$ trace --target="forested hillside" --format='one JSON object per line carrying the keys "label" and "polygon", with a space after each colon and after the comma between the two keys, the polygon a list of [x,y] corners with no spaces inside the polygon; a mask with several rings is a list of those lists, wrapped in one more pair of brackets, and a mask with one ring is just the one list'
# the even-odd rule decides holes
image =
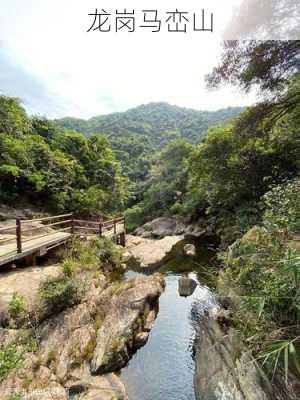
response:
{"label": "forested hillside", "polygon": [[199,143],[205,135],[209,127],[223,123],[239,115],[243,108],[232,107],[214,112],[200,111],[174,106],[167,103],[151,103],[134,108],[122,113],[115,113],[96,117],[86,120],[71,118],[65,118],[55,121],[60,128],[75,130],[84,133],[88,136],[95,133],[103,134],[109,138],[117,159],[121,162],[123,173],[130,179],[133,198],[132,204],[143,197],[144,183],[149,177],[149,173],[157,152],[169,143],[177,139],[184,139],[191,143]]}
{"label": "forested hillside", "polygon": [[134,134],[145,136],[152,146],[156,149],[163,144],[175,138],[184,138],[194,143],[199,143],[209,127],[229,120],[238,115],[243,109],[235,106],[213,112],[205,111],[198,111],[186,108],[179,107],[165,103],[148,103],[121,113],[117,113],[101,116],[97,116],[87,120],[72,118],[65,118],[55,121],[60,127],[79,131],[88,135],[94,133],[101,133],[105,134],[111,139],[115,139],[129,135]]}
{"label": "forested hillside", "polygon": [[191,216],[197,220],[203,216],[213,224],[217,225],[215,229],[230,242],[260,218],[258,205],[260,197],[273,185],[294,177],[299,173],[300,148],[299,133],[299,76],[295,75],[289,79],[283,92],[278,94],[276,99],[264,102],[248,109],[233,121],[210,129],[200,145],[192,145],[183,139],[178,139],[170,142],[154,157],[149,176],[143,185],[143,200],[126,212],[133,227],[139,225],[141,221],[164,214],[175,214]]}
{"label": "forested hillside", "polygon": [[[97,118],[84,122],[85,127],[73,120],[64,120],[57,124],[44,118],[28,116],[18,99],[0,96],[0,201],[7,203],[31,203],[53,211],[77,211],[84,214],[102,213],[107,214],[119,212],[143,199],[144,184],[148,179],[151,166],[156,158],[157,148],[162,148],[166,143],[184,135],[192,140],[200,140],[207,126],[225,120],[238,113],[240,109],[229,109],[213,113],[204,113],[172,106],[162,103],[142,106],[127,112]],[[57,126],[64,124],[64,128]],[[83,132],[78,132],[79,127]]]}
{"label": "forested hillside", "polygon": [[43,118],[29,117],[17,99],[1,96],[0,101],[0,202],[12,205],[33,205],[48,211],[57,211],[76,210],[80,213],[87,214],[95,213],[106,214],[115,213],[123,209],[129,195],[127,178],[122,177],[120,163],[118,162],[107,138],[100,135],[92,135],[88,138],[84,135],[77,132],[59,130],[52,122]]}

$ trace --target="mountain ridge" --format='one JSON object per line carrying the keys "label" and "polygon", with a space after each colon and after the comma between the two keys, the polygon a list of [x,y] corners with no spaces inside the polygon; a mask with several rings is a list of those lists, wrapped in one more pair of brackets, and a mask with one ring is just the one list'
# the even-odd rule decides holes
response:
{"label": "mountain ridge", "polygon": [[[229,107],[214,111],[203,111],[174,105],[164,102],[150,102],[152,103],[143,104],[123,112],[117,112],[96,116],[86,119],[67,117],[55,120],[56,124],[61,128],[79,131],[88,135],[95,133],[102,133],[113,139],[117,136],[132,134],[144,135],[151,138],[154,147],[158,147],[165,142],[179,137],[183,137],[193,143],[200,142],[207,129],[214,125],[222,123],[235,117],[245,109],[241,107]],[[167,138],[160,137],[167,136]]]}

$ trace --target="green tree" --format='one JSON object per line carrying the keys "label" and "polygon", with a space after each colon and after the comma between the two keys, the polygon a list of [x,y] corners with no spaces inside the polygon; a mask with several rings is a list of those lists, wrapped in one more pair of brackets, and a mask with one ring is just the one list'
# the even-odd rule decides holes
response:
{"label": "green tree", "polygon": [[0,107],[2,115],[0,122],[0,200],[6,202],[21,201],[35,204],[49,209],[62,211],[73,210],[88,214],[104,213],[115,213],[123,209],[129,195],[127,179],[123,177],[120,164],[115,155],[107,138],[103,136],[93,135],[88,138],[82,134],[70,131],[62,131],[48,119],[37,117],[29,118],[21,106],[18,100],[1,96],[0,101]]}
{"label": "green tree", "polygon": [[25,111],[21,104],[20,99],[4,96],[0,96],[0,133],[4,133],[19,137],[23,134],[29,132],[31,128],[31,123],[27,116]]}
{"label": "green tree", "polygon": [[213,72],[207,76],[207,81],[210,86],[217,87],[224,83],[228,83],[239,85],[242,89],[247,91],[254,85],[258,85],[262,92],[268,94],[279,95],[288,83],[290,77],[299,71],[299,59],[300,41],[261,41],[250,40],[246,41],[225,41],[224,48],[221,64],[213,69]]}

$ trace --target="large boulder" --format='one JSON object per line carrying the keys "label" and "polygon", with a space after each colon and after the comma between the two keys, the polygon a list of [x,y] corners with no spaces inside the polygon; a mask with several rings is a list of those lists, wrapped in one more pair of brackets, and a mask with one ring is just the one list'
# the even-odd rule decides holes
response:
{"label": "large boulder", "polygon": [[175,218],[161,217],[153,220],[136,229],[135,234],[142,237],[148,237],[150,236],[156,238],[161,238],[166,236],[179,235],[183,234],[185,227],[183,223],[178,221]]}
{"label": "large boulder", "polygon": [[200,237],[206,233],[206,230],[202,228],[197,224],[190,223],[186,223],[185,221],[172,217],[160,217],[151,221],[136,229],[134,232],[135,235],[145,238],[162,238],[168,236],[173,236],[184,235],[196,237]]}
{"label": "large boulder", "polygon": [[133,285],[126,290],[119,288],[120,292],[118,296],[113,296],[110,305],[110,311],[98,331],[97,336],[97,342],[91,362],[91,370],[92,374],[106,373],[120,369],[126,365],[135,349],[139,347],[147,341],[149,333],[149,323],[150,325],[149,315],[155,319],[159,295],[163,292],[165,284],[162,274],[155,274],[147,278],[136,278],[135,285],[127,281],[126,285]]}
{"label": "large boulder", "polygon": [[194,382],[196,399],[223,400],[223,399],[238,400],[269,400],[273,399],[271,386],[268,380],[250,353],[244,353],[241,348],[239,340],[235,331],[229,328],[225,333],[217,321],[210,319],[201,322],[199,337],[196,344],[196,356],[195,360],[196,364]]}
{"label": "large boulder", "polygon": [[92,376],[90,373],[88,364],[84,363],[72,372],[71,378],[67,385],[68,392],[72,396],[77,396],[76,399],[81,400],[128,400],[124,384],[116,374],[112,373],[100,376]]}
{"label": "large boulder", "polygon": [[152,239],[148,239],[134,236],[130,235],[127,235],[127,250],[125,254],[126,261],[132,261],[137,264],[141,267],[155,267],[159,266],[167,259],[173,248],[176,244],[183,240],[183,236],[168,236],[158,240]]}
{"label": "large boulder", "polygon": [[[155,274],[150,277],[139,278],[129,281],[109,283],[103,275],[93,279],[85,296],[80,303],[46,319],[37,327],[35,332],[39,339],[39,349],[34,353],[24,354],[24,361],[18,368],[12,371],[0,384],[0,392],[5,400],[12,398],[13,393],[23,393],[26,400],[68,400],[68,393],[78,395],[80,400],[128,400],[121,380],[114,374],[105,371],[117,371],[125,364],[136,349],[145,343],[156,317],[158,297],[164,289],[164,277],[160,274]],[[0,333],[0,345],[6,345],[16,337],[17,330],[2,329]]]}
{"label": "large boulder", "polygon": [[180,296],[185,297],[191,296],[194,292],[197,286],[197,282],[194,280],[187,277],[181,277],[178,282],[178,291]]}
{"label": "large boulder", "polygon": [[58,277],[61,273],[61,269],[59,265],[48,265],[50,266],[36,267],[29,267],[25,269],[13,269],[7,272],[2,272],[0,276],[0,326],[6,326],[9,318],[9,305],[15,293],[16,293],[24,299],[26,309],[30,314],[34,314],[36,318],[39,312],[40,304],[40,285],[48,279]]}

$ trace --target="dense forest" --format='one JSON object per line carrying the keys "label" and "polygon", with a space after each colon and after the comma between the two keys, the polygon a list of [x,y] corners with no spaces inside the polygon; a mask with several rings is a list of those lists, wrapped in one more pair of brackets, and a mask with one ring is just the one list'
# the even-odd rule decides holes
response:
{"label": "dense forest", "polygon": [[88,136],[95,133],[102,134],[108,137],[117,158],[121,163],[123,172],[130,180],[135,187],[133,188],[134,194],[140,198],[139,194],[143,192],[144,187],[139,184],[147,179],[153,156],[160,149],[170,142],[177,139],[185,139],[190,142],[195,144],[200,142],[206,134],[208,128],[212,126],[229,120],[238,115],[242,110],[242,108],[232,107],[214,112],[200,111],[174,106],[167,103],[151,103],[149,104],[140,106],[122,113],[115,113],[103,116],[96,117],[86,120],[71,118],[65,118],[55,121],[58,126],[65,129],[69,129],[84,133]]}
{"label": "dense forest", "polygon": [[226,121],[232,118],[242,111],[242,108],[235,107],[231,107],[213,112],[205,111],[198,111],[191,109],[183,108],[165,103],[150,103],[129,110],[124,112],[95,117],[87,120],[72,118],[64,118],[56,121],[57,125],[63,128],[79,131],[88,135],[95,133],[104,133],[112,140],[132,134],[136,134],[143,137],[143,139],[148,138],[154,149],[156,149],[170,140],[182,137],[194,143],[200,142],[205,133],[210,126]]}
{"label": "dense forest", "polygon": [[88,139],[85,135],[72,131],[63,131],[57,128],[54,123],[43,118],[34,117],[32,118],[27,115],[17,99],[1,96],[0,101],[0,188],[1,202],[12,204],[32,204],[47,211],[57,211],[76,210],[80,213],[86,214],[98,211],[103,214],[116,213],[124,208],[129,195],[127,178],[123,177],[120,164],[115,155],[107,138],[99,135],[91,135]]}
{"label": "dense forest", "polygon": [[214,112],[200,112],[181,108],[162,103],[142,106],[124,113],[114,114],[102,117],[96,117],[86,122],[73,119],[65,119],[58,121],[51,121],[41,117],[29,117],[18,99],[1,96],[0,101],[1,125],[1,168],[1,201],[12,202],[34,203],[38,206],[44,205],[54,211],[76,210],[80,213],[87,214],[103,213],[108,215],[122,211],[129,205],[137,202],[137,198],[141,198],[144,187],[144,181],[149,178],[149,171],[159,149],[176,138],[185,137],[195,141],[200,141],[208,127],[237,115],[241,109],[231,108]]}
{"label": "dense forest", "polygon": [[[125,211],[130,230],[157,216],[170,215],[204,223],[211,226],[219,238],[223,250],[235,244],[219,257],[226,278],[236,285],[245,299],[233,322],[243,339],[274,373],[280,367],[284,370],[286,381],[290,371],[300,373],[298,350],[299,346],[300,252],[296,244],[300,229],[300,88],[299,41],[231,42],[225,45],[222,61],[207,78],[207,84],[214,87],[229,82],[247,92],[254,86],[260,93],[260,102],[246,109],[228,109],[212,113],[189,110],[163,104],[150,104],[129,111],[91,119],[87,121],[68,118],[57,121],[27,116],[18,99],[0,96],[0,201],[9,204],[29,203],[53,211],[75,210],[86,215],[113,215]],[[253,233],[246,239],[241,239],[251,227]]]}

